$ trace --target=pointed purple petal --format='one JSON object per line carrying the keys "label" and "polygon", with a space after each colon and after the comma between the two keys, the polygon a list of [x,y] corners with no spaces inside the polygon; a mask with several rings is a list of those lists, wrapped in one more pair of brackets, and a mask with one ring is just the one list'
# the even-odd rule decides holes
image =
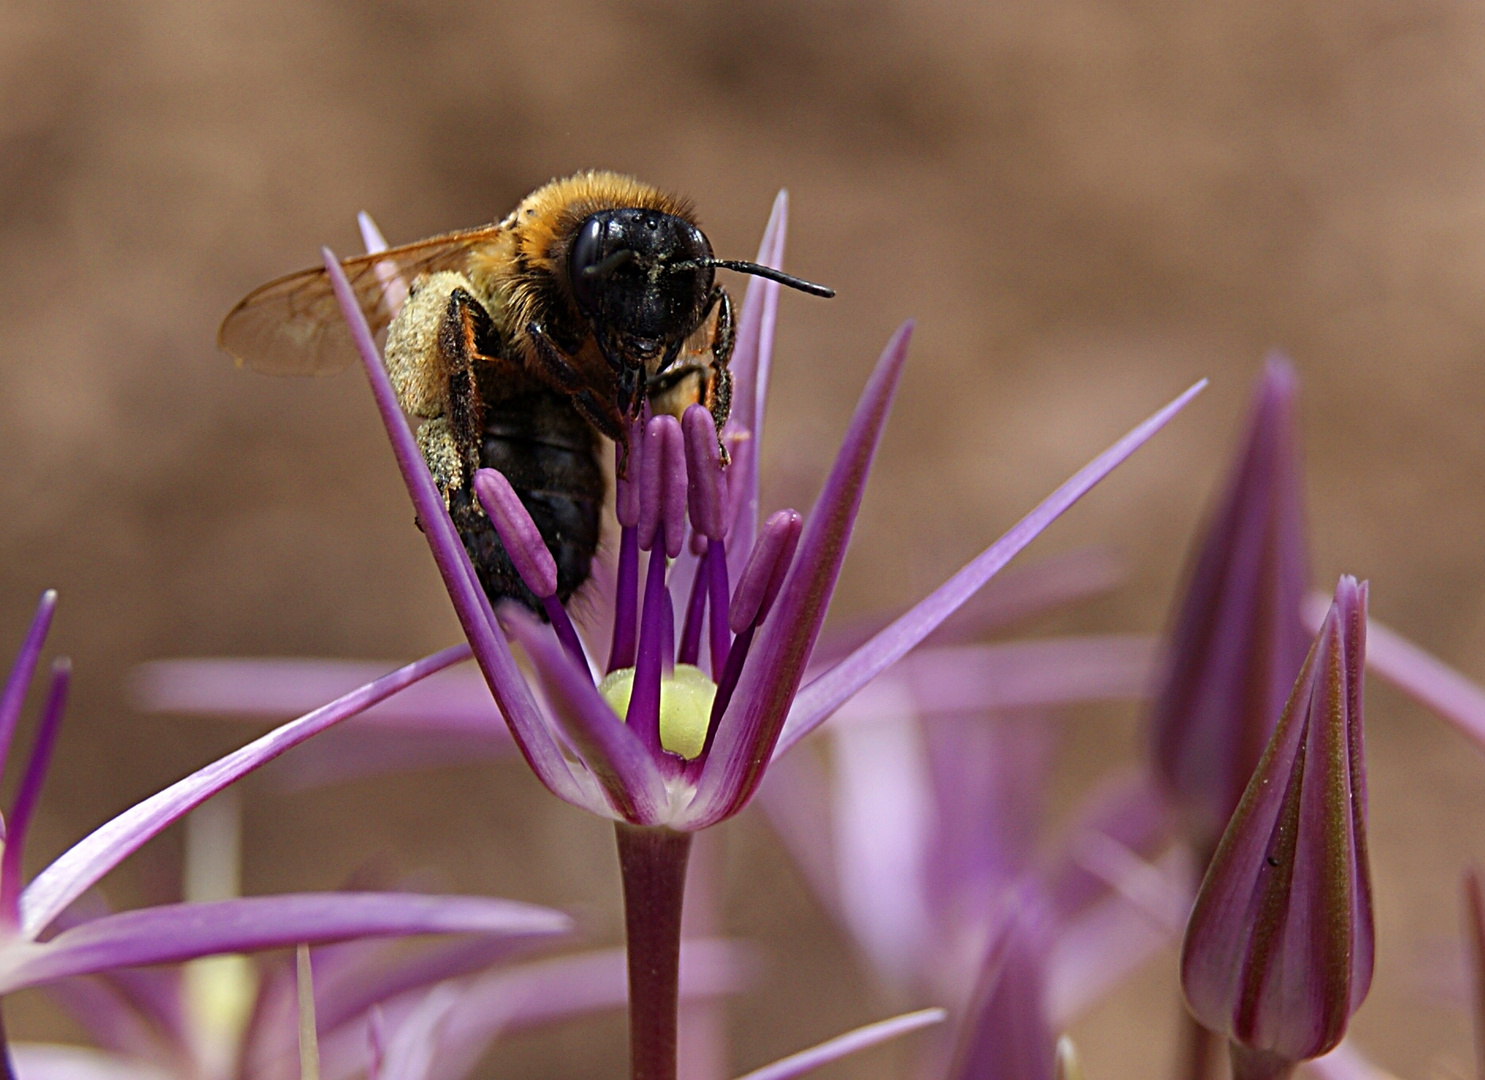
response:
{"label": "pointed purple petal", "polygon": [[[758,277],[750,277],[740,314],[736,344],[729,366],[734,380],[732,414],[722,434],[732,459],[728,472],[730,519],[728,534],[731,552],[729,571],[734,580],[741,572],[757,534],[758,518],[760,445],[765,411],[780,284]],[[787,192],[778,192],[755,262],[782,270],[788,206]]]}
{"label": "pointed purple petal", "polygon": [[33,939],[72,902],[142,844],[216,792],[312,736],[344,720],[423,677],[467,658],[468,646],[453,646],[391,673],[265,735],[126,810],[85,837],[39,874],[20,896],[21,933]]}
{"label": "pointed purple petal", "polygon": [[56,590],[46,590],[41,597],[29,628],[15,659],[3,690],[0,694],[0,771],[8,761],[8,751],[33,673],[52,621],[57,601]]}
{"label": "pointed purple petal", "polygon": [[0,860],[0,923],[13,927],[17,926],[22,863],[29,823],[35,809],[45,779],[66,703],[71,674],[71,662],[62,657],[53,663],[52,678],[29,760],[8,819],[3,856]]}
{"label": "pointed purple petal", "polygon": [[417,894],[327,893],[258,897],[209,903],[164,905],[102,917],[66,931],[44,944],[12,944],[0,958],[0,993],[69,976],[125,967],[180,961],[200,956],[363,937],[442,933],[502,934],[521,937],[551,937],[569,932],[572,922],[561,913],[515,902],[474,897],[445,897]]}
{"label": "pointed purple petal", "polygon": [[587,809],[587,793],[572,774],[503,638],[495,632],[495,618],[447,511],[403,415],[389,377],[381,361],[370,330],[341,267],[330,249],[322,249],[326,269],[368,376],[375,403],[389,437],[396,460],[432,554],[473,653],[525,759],[542,783],[564,800]]}
{"label": "pointed purple petal", "polygon": [[639,824],[655,824],[666,802],[664,779],[637,733],[619,719],[597,690],[587,672],[579,669],[548,628],[524,611],[510,603],[502,606],[501,617],[508,632],[523,645],[571,742],[601,784],[622,819]]}
{"label": "pointed purple petal", "polygon": [[[1394,630],[1374,619],[1368,619],[1366,662],[1368,669],[1438,714],[1485,750],[1485,689]],[[1318,629],[1331,602],[1323,594],[1311,593],[1305,604],[1306,623],[1312,630]]]}
{"label": "pointed purple petal", "polygon": [[737,1080],[790,1080],[859,1051],[925,1027],[940,1023],[948,1016],[944,1009],[929,1008],[866,1025],[746,1074]]}
{"label": "pointed purple petal", "polygon": [[906,356],[913,324],[904,324],[887,344],[860,398],[827,481],[803,529],[792,568],[779,596],[777,608],[766,625],[717,728],[700,780],[694,809],[697,828],[736,814],[751,797],[761,779],[807,665],[841,567],[879,439],[887,418]]}
{"label": "pointed purple petal", "polygon": [[800,692],[792,707],[787,741],[780,740],[780,753],[819,725],[866,683],[920,642],[1044,529],[1172,419],[1207,384],[1204,379],[1134,429],[1079,471],[1007,532],[930,595]]}

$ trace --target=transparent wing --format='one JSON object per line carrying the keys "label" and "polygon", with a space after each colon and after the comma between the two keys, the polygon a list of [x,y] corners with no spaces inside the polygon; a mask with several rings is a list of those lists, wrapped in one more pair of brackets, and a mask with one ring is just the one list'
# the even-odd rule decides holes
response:
{"label": "transparent wing", "polygon": [[[356,355],[350,333],[340,313],[329,277],[323,268],[313,268],[280,278],[253,290],[230,311],[219,328],[218,345],[237,362],[266,373],[280,375],[322,375],[339,371],[352,364]],[[374,333],[385,328],[402,296],[403,283],[421,274],[446,270],[463,271],[469,251],[493,240],[501,231],[500,225],[489,226],[442,235],[381,252],[343,260],[341,266]]]}

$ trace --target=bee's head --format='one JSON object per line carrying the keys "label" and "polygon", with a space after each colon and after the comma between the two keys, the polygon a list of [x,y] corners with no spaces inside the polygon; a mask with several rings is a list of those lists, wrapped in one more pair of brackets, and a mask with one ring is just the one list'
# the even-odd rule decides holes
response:
{"label": "bee's head", "polygon": [[573,295],[581,311],[592,323],[600,342],[612,342],[620,354],[616,359],[631,367],[651,367],[669,346],[689,335],[703,318],[714,277],[710,244],[699,229],[683,218],[655,210],[622,207],[593,214],[582,223],[568,251],[568,273]]}

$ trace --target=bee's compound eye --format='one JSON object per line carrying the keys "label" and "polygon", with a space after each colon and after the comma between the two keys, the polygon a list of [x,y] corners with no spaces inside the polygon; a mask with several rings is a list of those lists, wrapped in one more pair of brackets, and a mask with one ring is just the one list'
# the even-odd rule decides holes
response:
{"label": "bee's compound eye", "polygon": [[568,261],[570,284],[577,302],[583,309],[591,311],[595,305],[599,283],[597,279],[598,275],[592,272],[602,260],[602,238],[606,222],[598,215],[594,215],[585,220],[572,243]]}

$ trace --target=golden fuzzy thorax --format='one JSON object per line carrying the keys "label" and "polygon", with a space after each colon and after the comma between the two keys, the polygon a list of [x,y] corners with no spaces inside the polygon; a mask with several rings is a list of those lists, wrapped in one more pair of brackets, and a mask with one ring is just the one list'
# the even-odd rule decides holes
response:
{"label": "golden fuzzy thorax", "polygon": [[688,200],[670,195],[628,176],[608,171],[590,171],[551,181],[527,196],[501,224],[502,232],[496,241],[471,253],[467,274],[498,324],[509,329],[516,349],[522,349],[525,325],[541,315],[540,285],[554,280],[566,288],[566,252],[582,223],[594,213],[617,208],[651,209],[678,217],[696,225],[694,206]]}

